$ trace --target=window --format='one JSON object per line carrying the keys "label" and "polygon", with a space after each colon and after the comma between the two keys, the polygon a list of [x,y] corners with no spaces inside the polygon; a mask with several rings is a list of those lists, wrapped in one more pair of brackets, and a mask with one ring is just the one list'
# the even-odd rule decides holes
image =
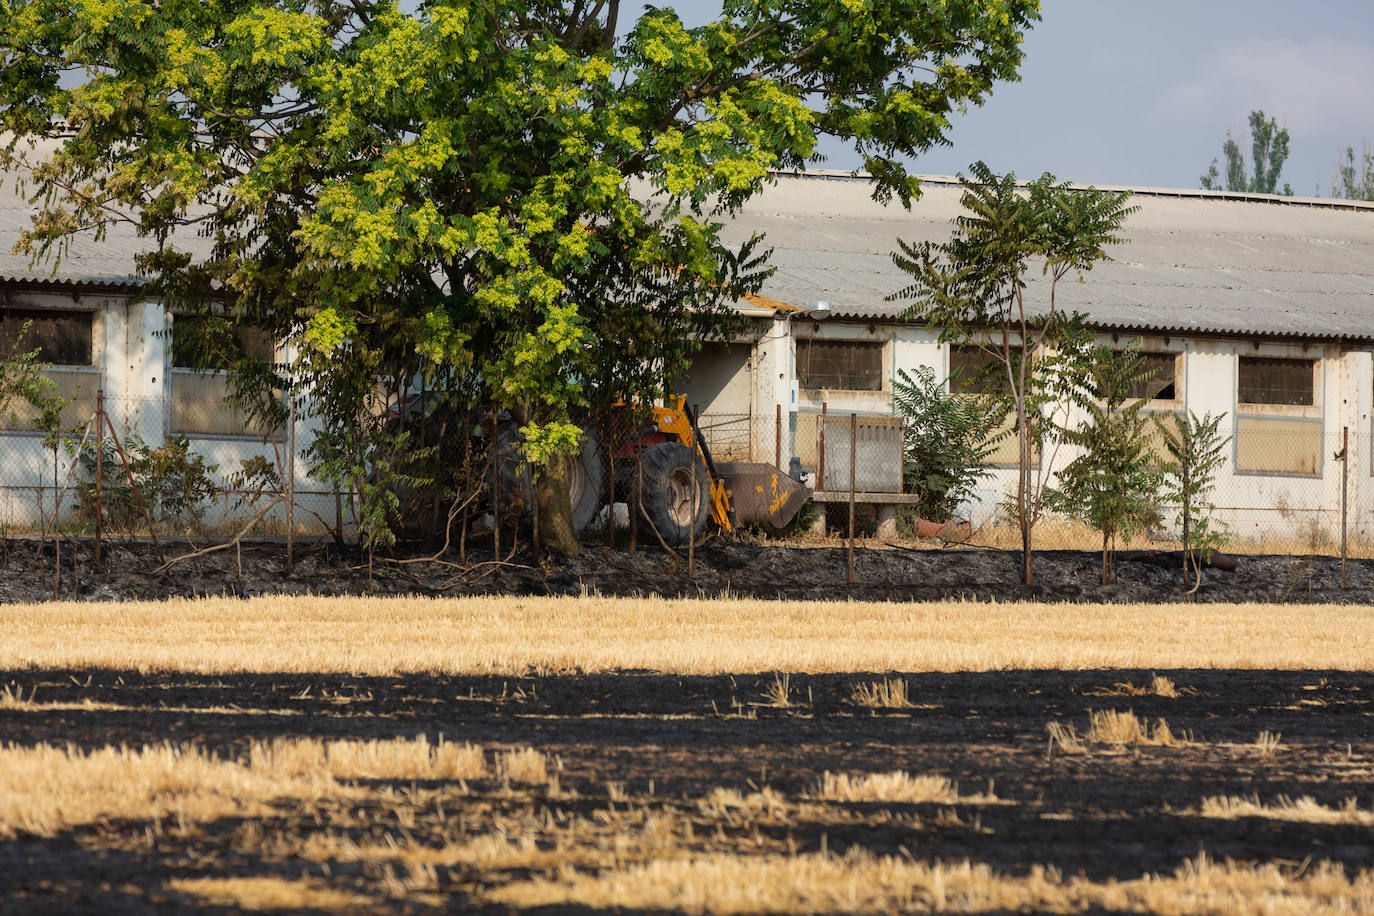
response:
{"label": "window", "polygon": [[[50,365],[44,373],[55,385],[47,394],[70,400],[60,416],[63,429],[79,427],[94,416],[101,377],[94,365],[95,313],[91,311],[21,308],[0,308],[0,358],[38,351],[37,361]],[[0,428],[28,431],[37,429],[37,410],[12,398],[5,414],[0,420]]]}
{"label": "window", "polygon": [[1239,360],[1238,385],[1238,402],[1242,404],[1255,404],[1289,406],[1315,406],[1315,359],[1288,359],[1241,356]]}
{"label": "window", "polygon": [[1323,446],[1323,426],[1316,411],[1309,409],[1317,406],[1315,385],[1317,361],[1312,359],[1242,357],[1238,361],[1237,413],[1235,439],[1236,471],[1240,473],[1316,476],[1322,474]]}
{"label": "window", "polygon": [[1322,473],[1323,445],[1323,427],[1321,422],[1303,419],[1267,418],[1238,416],[1236,422],[1236,468],[1238,472],[1295,476],[1318,476]]}
{"label": "window", "polygon": [[267,332],[258,328],[226,325],[220,322],[211,322],[197,316],[175,315],[173,319],[172,338],[173,367],[206,371],[226,371],[231,364],[244,357],[268,361],[273,359],[274,351],[271,339]]}
{"label": "window", "polygon": [[[952,393],[966,395],[999,395],[1005,393],[1008,387],[1005,365],[997,357],[975,346],[950,346],[950,387]],[[985,466],[1018,466],[1020,459],[1020,446],[1018,437],[1015,433],[1015,415],[1012,411],[994,433],[1003,436],[993,451],[984,461]],[[1013,365],[1019,365],[1018,352],[1012,352]],[[1033,456],[1033,463],[1039,465],[1039,455],[1037,450]]]}
{"label": "window", "polygon": [[1151,400],[1177,400],[1176,378],[1177,354],[1164,352],[1141,352],[1141,374],[1153,373],[1148,379],[1139,381],[1133,385],[1129,395],[1131,399],[1145,398]]}
{"label": "window", "polygon": [[798,340],[796,349],[799,385],[802,389],[834,389],[856,391],[882,391],[884,379],[883,362],[885,347],[882,343]]}
{"label": "window", "polygon": [[1007,387],[1004,363],[976,346],[950,346],[950,385],[952,394],[996,394],[1004,392]]}
{"label": "window", "polygon": [[245,357],[269,361],[274,357],[272,342],[267,332],[257,328],[233,326],[201,316],[174,315],[172,326],[172,370],[170,374],[171,432],[190,435],[260,436],[266,431],[255,428],[245,413],[231,401],[227,372],[229,366]]}
{"label": "window", "polygon": [[[25,353],[39,349],[38,361],[58,366],[89,367],[93,365],[93,329],[94,317],[92,312],[45,309],[0,308],[0,352],[7,356],[14,352]],[[24,331],[26,323],[29,327],[26,335]]]}

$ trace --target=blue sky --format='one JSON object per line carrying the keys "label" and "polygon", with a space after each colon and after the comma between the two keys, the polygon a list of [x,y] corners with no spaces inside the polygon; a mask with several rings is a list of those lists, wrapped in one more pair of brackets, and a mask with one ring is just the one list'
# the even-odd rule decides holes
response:
{"label": "blue sky", "polygon": [[[1259,107],[1291,132],[1291,153],[1281,176],[1300,195],[1329,195],[1338,151],[1374,138],[1374,8],[1365,0],[1046,0],[1041,23],[1028,35],[1021,82],[998,86],[987,104],[957,119],[950,137],[954,146],[933,150],[916,161],[916,170],[928,174],[953,174],[977,159],[1028,178],[1049,170],[1061,178],[1085,183],[1192,188],[1220,149],[1229,128],[1249,155],[1247,113]],[[676,9],[689,25],[707,21],[721,6],[711,0],[657,0]],[[830,146],[827,167],[850,168],[857,160],[842,147]]]}

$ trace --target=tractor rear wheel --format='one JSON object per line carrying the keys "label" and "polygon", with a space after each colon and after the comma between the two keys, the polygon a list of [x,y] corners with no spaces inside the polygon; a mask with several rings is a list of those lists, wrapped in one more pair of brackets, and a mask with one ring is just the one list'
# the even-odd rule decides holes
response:
{"label": "tractor rear wheel", "polygon": [[[499,427],[497,435],[497,473],[494,483],[499,489],[501,513],[506,524],[519,517],[525,525],[531,523],[535,494],[529,466],[519,452],[520,432],[514,423],[507,423]],[[593,429],[585,429],[580,452],[568,457],[568,480],[573,529],[576,536],[582,536],[598,516],[603,505],[605,490],[599,441]],[[493,482],[488,474],[489,485]]]}
{"label": "tractor rear wheel", "polygon": [[[700,537],[706,526],[710,513],[709,475],[705,466],[689,447],[678,442],[663,442],[648,447],[641,453],[642,479],[639,502],[643,516],[669,547],[681,547]],[[693,498],[693,465],[695,461],[695,505]]]}

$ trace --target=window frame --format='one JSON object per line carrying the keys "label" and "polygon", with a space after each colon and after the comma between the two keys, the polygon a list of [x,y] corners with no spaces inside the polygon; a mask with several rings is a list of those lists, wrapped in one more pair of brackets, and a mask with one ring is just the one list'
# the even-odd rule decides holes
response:
{"label": "window frame", "polygon": [[[891,388],[890,353],[891,349],[889,340],[858,340],[829,338],[799,337],[795,339],[793,356],[796,369],[796,381],[800,391],[817,393],[830,391],[863,396],[890,394]],[[818,345],[861,348],[876,352],[878,356],[877,376],[878,388],[811,387],[806,384],[802,374],[801,348]]]}
{"label": "window frame", "polygon": [[[86,315],[90,317],[90,360],[87,364],[49,363],[43,374],[51,379],[56,375],[80,380],[78,386],[83,392],[90,391],[93,397],[104,388],[103,346],[104,336],[104,313],[100,308],[59,305],[53,306],[19,302],[7,302],[0,305],[0,311],[43,312]],[[32,427],[18,428],[0,427],[0,436],[32,437],[46,435],[41,431]],[[85,381],[86,377],[94,380],[94,387],[89,389]],[[69,431],[64,437],[72,435]],[[44,362],[40,354],[39,361]]]}
{"label": "window frame", "polygon": [[[996,363],[997,367],[996,373],[1000,371],[1003,364],[998,358],[988,353],[984,348],[974,344],[956,344],[952,343],[947,346],[945,380],[946,389],[950,394],[959,395],[987,396],[991,393],[984,391],[972,391],[956,390],[953,381],[955,369],[955,358],[957,352],[966,352],[975,354],[990,364]],[[979,374],[983,370],[979,370],[974,374]],[[994,392],[993,396],[999,395]]]}
{"label": "window frame", "polygon": [[[1323,357],[1317,356],[1277,354],[1237,354],[1233,365],[1231,463],[1233,475],[1243,477],[1261,477],[1317,480],[1325,478],[1327,460],[1325,444],[1326,419],[1325,414],[1326,376]],[[1315,425],[1318,439],[1316,470],[1311,472],[1242,469],[1240,450],[1242,420],[1292,422]],[[1275,359],[1289,361],[1306,361],[1312,363],[1313,381],[1312,405],[1268,404],[1240,400],[1240,374],[1242,360],[1260,360]]]}
{"label": "window frame", "polygon": [[[1173,379],[1174,397],[1170,398],[1153,397],[1146,399],[1144,409],[1150,412],[1177,412],[1178,408],[1186,402],[1182,394],[1185,382],[1186,364],[1183,351],[1166,349],[1149,349],[1141,348],[1139,354],[1143,357],[1171,357],[1173,361]],[[1112,348],[1114,353],[1122,353],[1123,349]]]}
{"label": "window frame", "polygon": [[[1269,414],[1276,409],[1299,410],[1319,410],[1322,406],[1322,358],[1303,356],[1298,357],[1249,354],[1237,354],[1234,397],[1237,412],[1260,415]],[[1269,402],[1241,401],[1241,368],[1247,362],[1279,361],[1288,363],[1305,362],[1311,363],[1312,383],[1312,400],[1310,404],[1282,404]]]}
{"label": "window frame", "polygon": [[[176,417],[178,400],[174,391],[175,379],[188,377],[228,379],[229,374],[227,370],[208,369],[176,366],[173,339],[175,321],[182,313],[168,311],[165,383],[164,392],[166,407],[164,414],[164,436],[182,436],[188,439],[231,441],[284,442],[286,438],[285,428],[270,431],[266,433],[247,431],[227,433],[196,432],[177,429]],[[280,354],[280,348],[273,345],[273,358]]]}
{"label": "window frame", "polygon": [[[942,348],[942,356],[944,360],[944,384],[947,392],[956,397],[965,397],[982,398],[1003,396],[982,391],[957,391],[951,383],[954,372],[955,352],[960,351],[975,353],[992,362],[1002,365],[998,358],[990,354],[982,347],[976,344],[960,344],[950,343]],[[1016,445],[1018,453],[1015,460],[1005,462],[989,461],[976,466],[997,470],[1019,469],[1019,437],[1013,435],[1007,441]],[[1043,456],[1039,451],[1033,451],[1031,469],[1040,469]],[[1008,414],[1007,421],[1014,426],[1015,416],[1013,411]]]}
{"label": "window frame", "polygon": [[[103,338],[103,323],[101,310],[92,308],[75,308],[60,306],[47,306],[6,303],[0,306],[0,315],[6,312],[49,313],[61,315],[84,315],[90,318],[90,337],[88,363],[66,363],[46,359],[40,354],[39,361],[47,363],[56,369],[67,369],[88,370],[100,368],[97,359],[98,344]],[[24,344],[21,351],[33,348]]]}

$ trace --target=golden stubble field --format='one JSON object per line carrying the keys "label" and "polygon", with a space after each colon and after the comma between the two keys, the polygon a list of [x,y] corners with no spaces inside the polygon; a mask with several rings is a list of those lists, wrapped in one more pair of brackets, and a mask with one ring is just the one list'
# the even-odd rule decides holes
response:
{"label": "golden stubble field", "polygon": [[1374,669],[1374,630],[1367,607],[1331,605],[1121,605],[953,602],[923,603],[613,598],[458,598],[275,597],[248,599],[175,599],[164,602],[27,604],[5,608],[5,638],[0,643],[0,669],[31,667],[95,667],[211,673],[280,672],[408,673],[513,675],[536,671],[595,673],[632,670],[695,675],[768,672],[957,671],[1108,668]]}
{"label": "golden stubble field", "polygon": [[7,606],[0,659],[0,910],[86,912],[190,911],[517,912],[661,911],[696,913],[1006,912],[1374,913],[1374,625],[1367,609],[1338,607],[832,603],[587,598],[273,599]]}

